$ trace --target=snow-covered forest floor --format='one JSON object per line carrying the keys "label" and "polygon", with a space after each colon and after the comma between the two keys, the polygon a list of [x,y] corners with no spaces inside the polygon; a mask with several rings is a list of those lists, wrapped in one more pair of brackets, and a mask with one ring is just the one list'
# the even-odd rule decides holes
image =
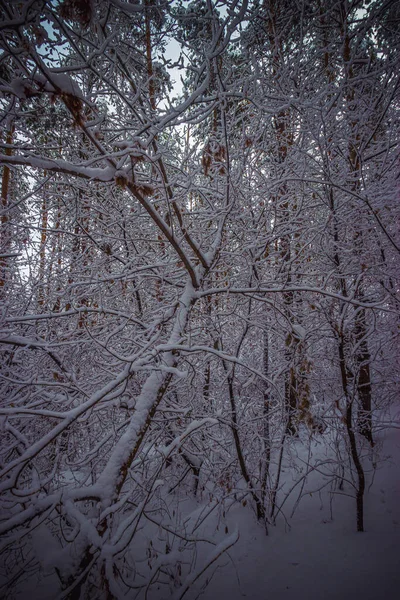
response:
{"label": "snow-covered forest floor", "polygon": [[[364,459],[367,477],[367,491],[365,495],[365,532],[356,532],[355,505],[351,483],[348,479],[340,490],[331,472],[322,466],[328,464],[324,437],[330,435],[329,431],[310,440],[304,435],[290,441],[284,460],[278,504],[281,508],[274,525],[269,526],[267,535],[248,502],[237,502],[238,492],[222,501],[207,501],[207,485],[197,499],[191,494],[179,489],[171,495],[169,510],[180,509],[187,531],[196,531],[198,538],[215,541],[218,549],[229,546],[188,588],[185,597],[189,600],[239,599],[310,600],[348,600],[359,597],[365,600],[397,600],[400,580],[400,411],[392,410],[392,416],[381,419],[388,425],[376,435],[376,445],[373,451],[367,450]],[[27,578],[16,591],[18,600],[49,600],[60,597],[61,592],[51,567],[53,547],[51,537],[42,527],[33,535],[36,553],[47,573],[41,581]],[[153,528],[144,526],[130,551],[139,557],[145,555],[151,539],[156,551],[157,537]],[[180,579],[174,594],[174,586],[154,586],[147,596],[152,600],[181,598],[186,582]],[[210,545],[198,543],[195,575],[201,572],[203,566],[210,563]],[[301,468],[309,473],[305,479],[301,477]],[[188,585],[194,576],[192,572],[187,580]],[[177,555],[171,554],[171,566]]]}
{"label": "snow-covered forest floor", "polygon": [[[369,483],[373,482],[365,497],[366,529],[362,534],[355,531],[355,510],[353,498],[336,493],[331,507],[331,494],[326,490],[318,493],[311,493],[315,486],[305,485],[304,495],[292,519],[286,524],[283,518],[277,519],[276,527],[271,527],[267,538],[251,512],[236,505],[228,513],[226,521],[229,529],[239,528],[240,538],[237,544],[220,560],[214,576],[201,596],[204,600],[223,599],[236,600],[242,599],[301,600],[348,600],[356,598],[367,600],[395,600],[399,597],[400,581],[400,427],[398,422],[396,427],[383,432],[378,436],[381,459],[375,471],[371,472],[368,478]],[[286,474],[287,487],[291,484],[291,474],[289,470]],[[187,596],[192,600],[197,597],[198,589]],[[286,514],[291,512],[286,505]]]}

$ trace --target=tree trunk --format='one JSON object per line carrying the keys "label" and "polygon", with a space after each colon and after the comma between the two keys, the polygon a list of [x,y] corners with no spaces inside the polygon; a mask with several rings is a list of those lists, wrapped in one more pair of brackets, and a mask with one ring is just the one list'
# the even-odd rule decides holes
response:
{"label": "tree trunk", "polygon": [[[0,300],[4,295],[4,289],[6,284],[8,267],[8,259],[7,254],[9,254],[11,249],[11,234],[8,230],[8,223],[9,219],[7,212],[9,196],[10,174],[10,168],[6,165],[4,165],[3,170],[1,188],[1,200],[2,214],[1,218],[2,244],[1,251],[4,256],[0,257]],[[14,126],[11,126],[6,136],[6,143],[11,146],[14,130]],[[6,148],[4,153],[8,156],[11,156],[12,152],[12,148]]]}
{"label": "tree trunk", "polygon": [[361,309],[356,319],[356,339],[359,343],[359,347],[356,356],[356,362],[358,367],[357,390],[359,402],[357,418],[357,424],[360,434],[366,438],[372,447],[374,446],[372,431],[372,392],[370,370],[370,363],[371,359],[366,338],[366,333],[365,310]]}
{"label": "tree trunk", "polygon": [[[267,382],[264,383],[263,402],[263,416],[264,450],[264,455],[261,462],[261,500],[264,506],[266,499],[271,457],[270,415],[270,390]],[[269,337],[266,325],[263,334],[263,369],[265,377],[267,378],[269,374]]]}
{"label": "tree trunk", "polygon": [[351,456],[356,469],[358,482],[356,493],[356,511],[357,531],[364,532],[364,502],[365,480],[365,476],[359,455],[353,427],[352,405],[353,403],[348,392],[348,374],[346,364],[344,343],[343,336],[340,334],[338,348],[342,386],[345,398],[346,404],[345,423],[350,445]]}

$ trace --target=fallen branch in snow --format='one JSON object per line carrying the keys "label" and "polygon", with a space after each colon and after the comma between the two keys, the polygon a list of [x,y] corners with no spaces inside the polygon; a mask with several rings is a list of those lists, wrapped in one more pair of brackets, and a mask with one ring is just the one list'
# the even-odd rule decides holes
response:
{"label": "fallen branch in snow", "polygon": [[232,534],[219,543],[201,567],[187,577],[183,584],[181,589],[179,589],[173,597],[176,600],[180,600],[184,597],[191,587],[211,565],[239,540],[239,531],[235,530]]}

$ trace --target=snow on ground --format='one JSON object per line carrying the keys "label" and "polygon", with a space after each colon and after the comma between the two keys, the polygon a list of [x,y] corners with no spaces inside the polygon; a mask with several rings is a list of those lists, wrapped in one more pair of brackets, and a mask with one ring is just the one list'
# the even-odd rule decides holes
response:
{"label": "snow on ground", "polygon": [[[345,483],[344,494],[336,492],[331,506],[330,486],[325,487],[321,493],[315,492],[324,476],[315,472],[308,478],[303,490],[303,495],[292,519],[290,516],[298,494],[297,490],[284,505],[285,519],[280,516],[275,526],[270,525],[268,537],[249,506],[235,502],[229,510],[219,504],[195,533],[200,537],[214,538],[217,545],[234,539],[236,530],[240,533],[239,541],[211,566],[190,588],[184,596],[185,600],[241,600],[245,598],[253,600],[350,600],[358,598],[365,600],[397,600],[400,596],[400,426],[383,430],[378,436],[379,456],[378,468],[368,470],[365,503],[365,533],[356,533],[355,502],[348,494],[350,486]],[[47,577],[37,586],[28,580],[17,595],[18,600],[50,600],[59,596],[59,590],[53,573],[47,568]],[[287,460],[292,464],[284,470],[283,481],[287,490],[299,477],[299,472],[293,473],[293,464],[299,466],[307,456],[306,447],[301,440],[294,440],[289,443],[291,457]],[[210,509],[205,503],[188,496],[176,500],[185,514],[188,528],[201,520]],[[313,462],[327,456],[324,438],[316,438],[312,445]],[[47,561],[41,555],[49,550],[48,540],[40,536],[37,530],[36,556],[44,565]],[[172,591],[154,587],[149,595],[150,600],[166,600],[174,597]],[[197,570],[216,549],[207,544],[198,548]],[[143,554],[146,545],[143,540],[152,532],[145,527],[135,541],[136,552]],[[363,461],[366,468],[370,462],[367,451]],[[182,597],[182,588],[175,589],[177,598]]]}
{"label": "snow on ground", "polygon": [[397,600],[400,596],[400,429],[391,429],[381,434],[384,460],[375,473],[373,485],[366,494],[365,519],[365,533],[355,532],[355,501],[347,496],[335,496],[333,508],[333,519],[330,521],[330,510],[326,503],[321,507],[321,499],[318,494],[303,498],[290,524],[290,532],[282,518],[275,527],[271,527],[267,538],[249,510],[238,506],[232,508],[227,517],[228,530],[239,527],[241,540],[222,559],[209,584],[202,593],[200,584],[187,595],[188,600],[193,600],[198,597],[204,600],[239,600],[243,598],[269,600],[337,600],[347,600],[358,598],[365,600]]}

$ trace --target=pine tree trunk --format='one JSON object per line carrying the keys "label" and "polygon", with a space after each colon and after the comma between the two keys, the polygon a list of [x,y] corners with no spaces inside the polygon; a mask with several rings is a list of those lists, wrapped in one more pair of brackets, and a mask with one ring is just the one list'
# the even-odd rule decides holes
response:
{"label": "pine tree trunk", "polygon": [[[1,188],[1,201],[2,213],[1,220],[2,244],[1,251],[4,256],[0,258],[0,298],[3,297],[6,284],[8,268],[8,255],[11,249],[11,235],[8,229],[8,223],[9,219],[7,212],[9,196],[10,176],[10,169],[6,164],[3,169]],[[11,146],[14,130],[14,126],[11,126],[6,137],[6,143]],[[12,148],[6,148],[4,153],[8,156],[11,156],[12,152]]]}

